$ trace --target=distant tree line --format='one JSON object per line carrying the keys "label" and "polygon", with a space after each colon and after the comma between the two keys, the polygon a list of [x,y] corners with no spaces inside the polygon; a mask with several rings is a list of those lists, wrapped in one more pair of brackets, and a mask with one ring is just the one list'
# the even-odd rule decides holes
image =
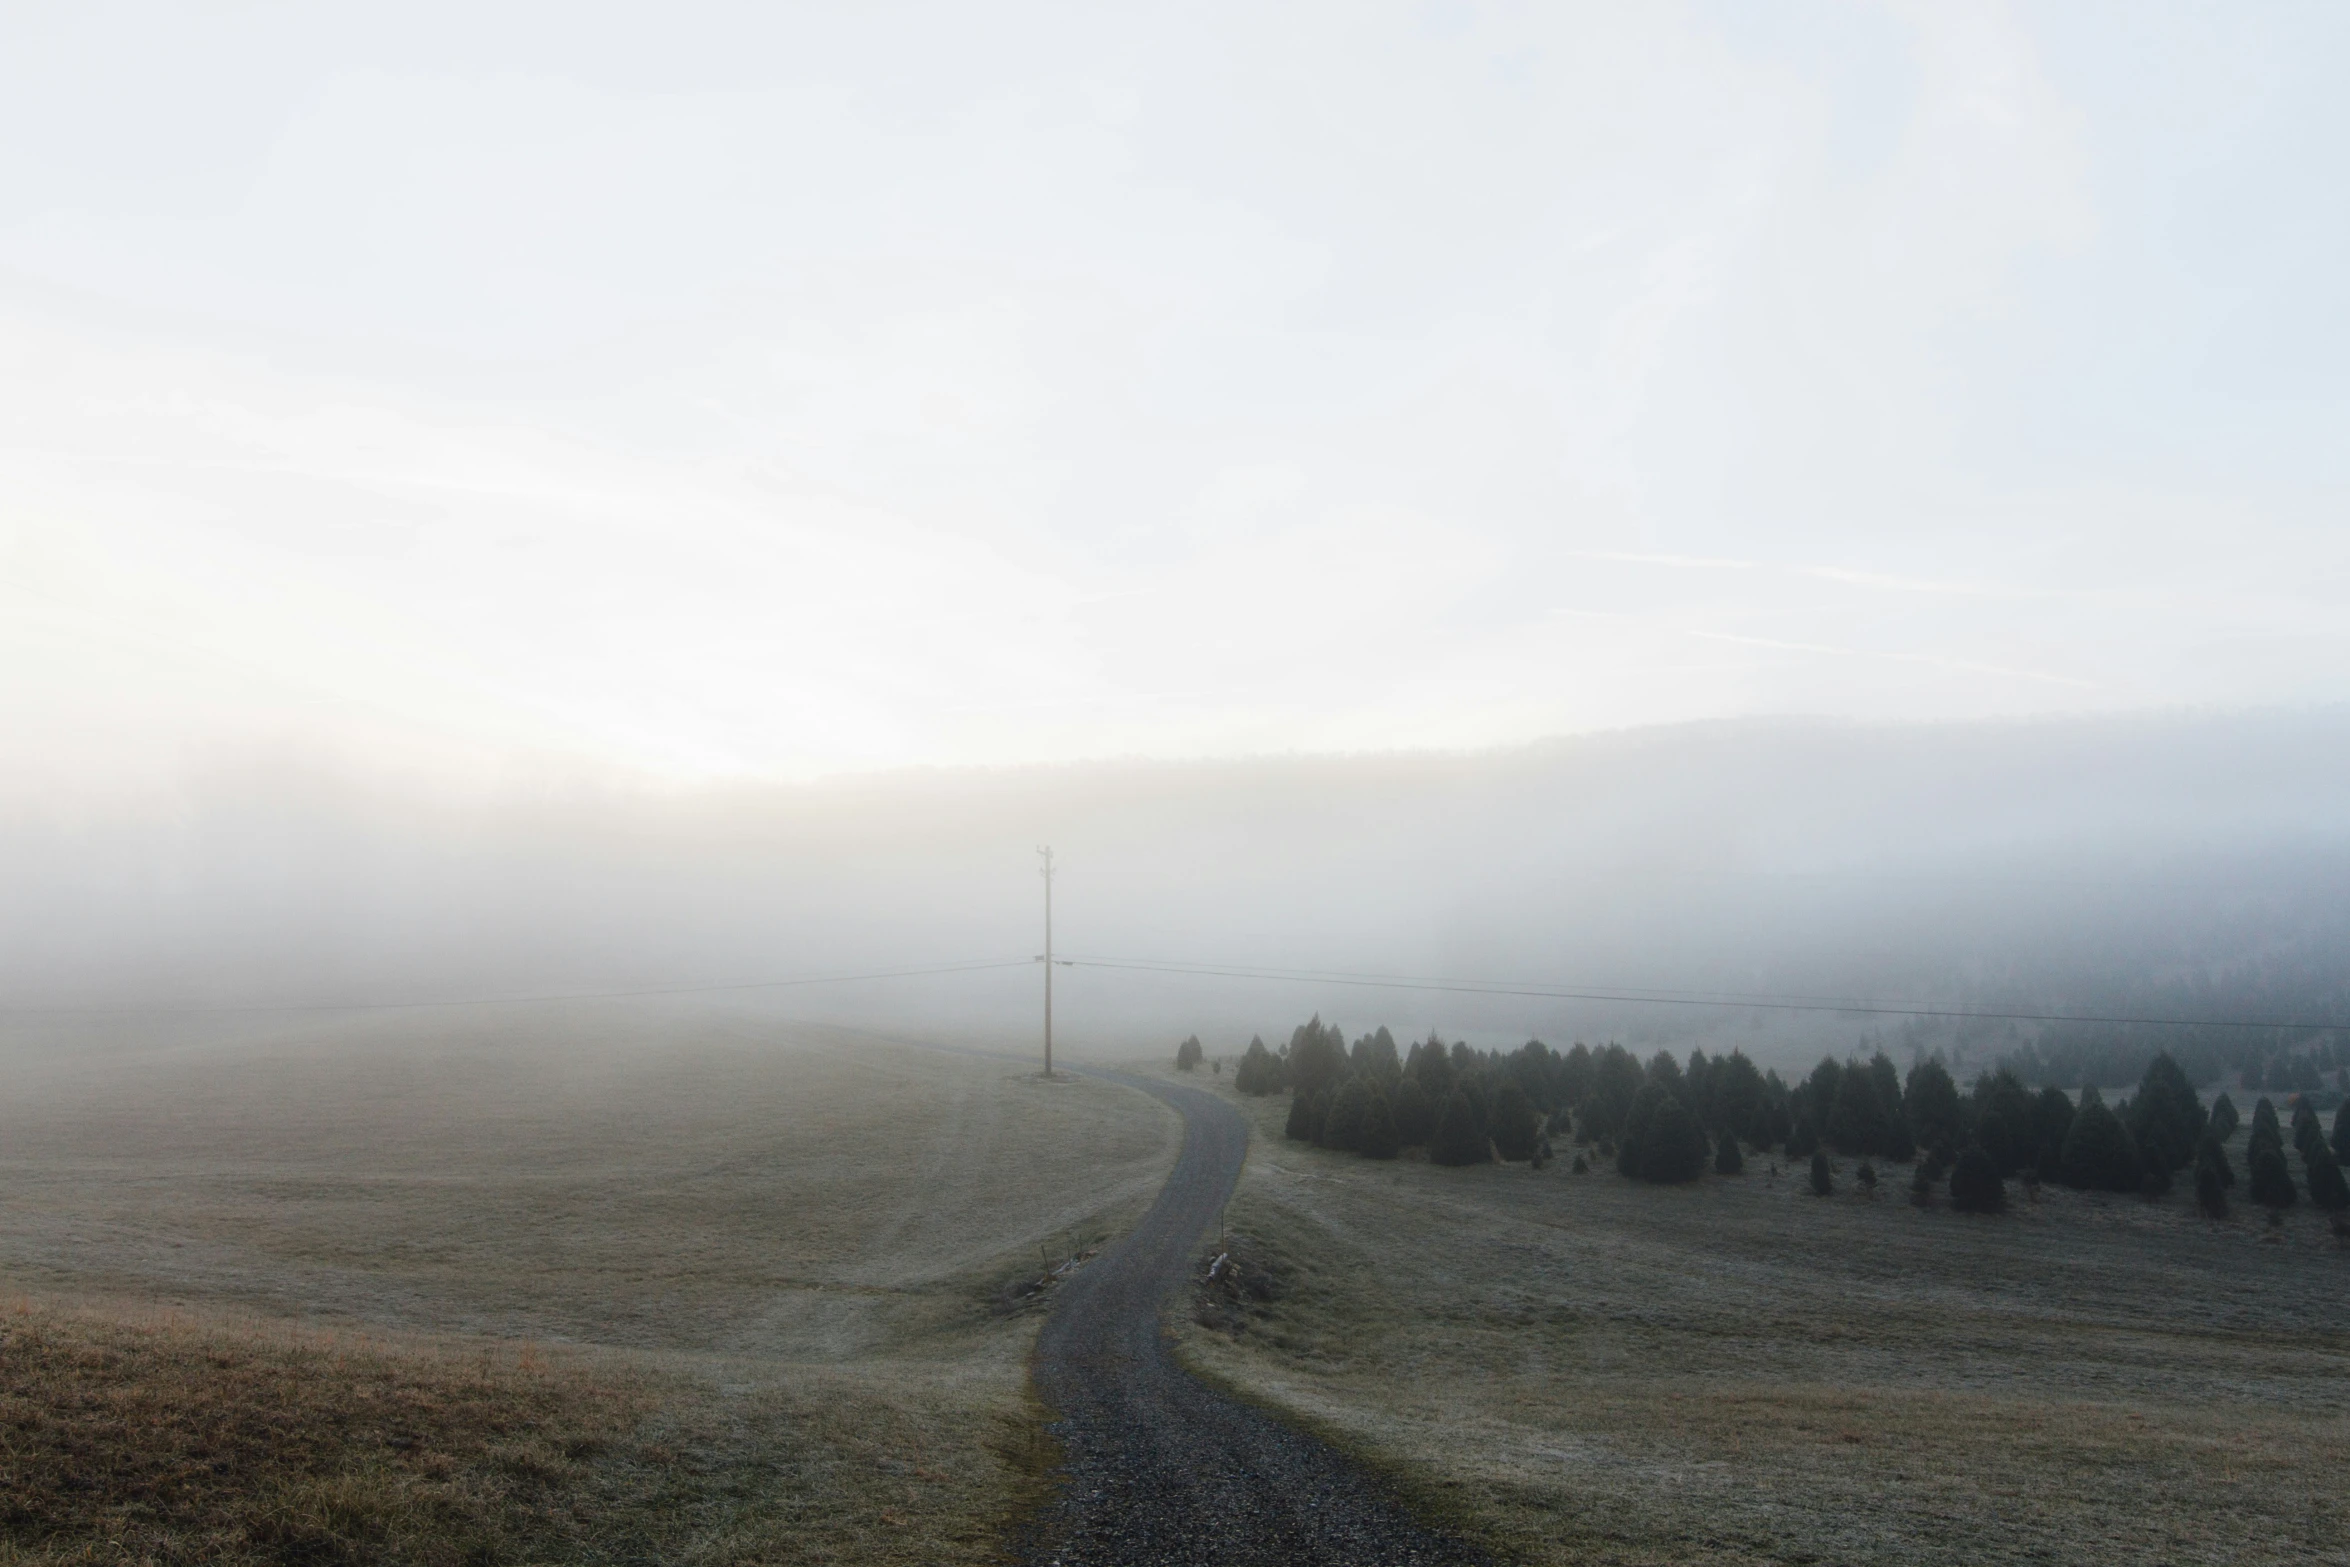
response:
{"label": "distant tree line", "polygon": [[[2199,1207],[2221,1217],[2237,1178],[2225,1146],[2238,1127],[2238,1110],[2225,1092],[2207,1109],[2186,1070],[2166,1051],[2148,1058],[2134,1091],[2110,1106],[2093,1081],[2077,1097],[2051,1085],[2035,1091],[2005,1064],[1962,1089],[1939,1057],[1924,1057],[1903,1074],[1881,1049],[1865,1059],[1828,1057],[1792,1084],[1735,1050],[1712,1058],[1694,1049],[1684,1062],[1661,1050],[1644,1063],[1618,1044],[1555,1051],[1537,1039],[1510,1051],[1481,1051],[1434,1035],[1401,1051],[1385,1027],[1352,1042],[1316,1015],[1277,1051],[1252,1038],[1234,1077],[1243,1094],[1290,1094],[1287,1137],[1380,1160],[1423,1147],[1434,1164],[1546,1161],[1553,1137],[1567,1136],[1627,1177],[1664,1184],[1739,1173],[1748,1148],[1809,1165],[1815,1191],[1832,1190],[1831,1155],[1916,1165],[1911,1191],[1923,1202],[1946,1176],[1954,1209],[1998,1212],[2009,1180],[2161,1198],[2190,1175]],[[2350,1208],[2350,1101],[2337,1106],[2329,1135],[2310,1093],[2293,1097],[2290,1139],[2310,1201],[2334,1213]],[[2260,1097],[2245,1150],[2248,1197],[2275,1211],[2300,1200],[2277,1108]],[[1874,1185],[1875,1164],[1863,1162],[1858,1179]]]}
{"label": "distant tree line", "polygon": [[2307,1037],[2281,1045],[2240,1029],[2207,1028],[2097,1027],[2063,1024],[2046,1030],[2039,1038],[2002,1054],[1997,1063],[2028,1083],[2091,1084],[2112,1088],[2138,1082],[2157,1056],[2168,1055],[2194,1083],[2229,1082],[2243,1092],[2304,1095],[2330,1107],[2350,1084],[2350,1044],[2340,1031],[2314,1031]]}

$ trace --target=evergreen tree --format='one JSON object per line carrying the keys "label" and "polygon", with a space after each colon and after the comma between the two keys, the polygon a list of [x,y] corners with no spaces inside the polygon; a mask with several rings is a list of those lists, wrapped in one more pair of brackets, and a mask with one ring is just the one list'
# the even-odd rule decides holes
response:
{"label": "evergreen tree", "polygon": [[1877,1173],[1872,1162],[1863,1159],[1856,1171],[1856,1180],[1863,1189],[1873,1195],[1877,1180]]}
{"label": "evergreen tree", "polygon": [[2004,1210],[2006,1198],[2001,1172],[1987,1151],[1975,1146],[1961,1154],[1950,1175],[1950,1197],[1952,1209],[1960,1212],[1997,1213]]}
{"label": "evergreen tree", "polygon": [[1657,1084],[1674,1097],[1686,1103],[1688,1099],[1688,1085],[1681,1067],[1669,1051],[1659,1050],[1646,1067],[1648,1080]]}
{"label": "evergreen tree", "polygon": [[1416,1076],[1407,1073],[1399,1081],[1390,1102],[1393,1122],[1401,1145],[1407,1147],[1426,1146],[1434,1133],[1435,1109]]}
{"label": "evergreen tree", "polygon": [[2240,1124],[2240,1116],[2231,1098],[2223,1091],[2218,1095],[2211,1108],[2207,1126],[2222,1143],[2232,1136]]}
{"label": "evergreen tree", "polygon": [[1836,1096],[1824,1128],[1827,1139],[1841,1154],[1866,1155],[1881,1153],[1888,1134],[1888,1115],[1879,1099],[1875,1073],[1867,1068],[1856,1065],[1844,1069],[1838,1080]]}
{"label": "evergreen tree", "polygon": [[1659,1107],[1668,1101],[1677,1103],[1666,1088],[1652,1078],[1636,1094],[1626,1115],[1617,1143],[1617,1170],[1623,1175],[1637,1177],[1642,1169],[1641,1146],[1649,1124]]}
{"label": "evergreen tree", "polygon": [[[2016,1073],[2003,1067],[1978,1079],[1973,1089],[1972,1106],[1974,1128],[1972,1141],[1989,1155],[2004,1176],[2036,1160],[2040,1144],[2035,1101]],[[1951,1160],[1970,1139],[1963,1134],[1951,1144]],[[2061,1147],[2061,1133],[2056,1145]]]}
{"label": "evergreen tree", "polygon": [[1639,1176],[1652,1183],[1669,1184],[1694,1180],[1703,1173],[1708,1151],[1705,1136],[1687,1107],[1668,1093],[1655,1108],[1641,1134]]}
{"label": "evergreen tree", "polygon": [[2350,1187],[2330,1147],[2322,1139],[2314,1142],[2305,1158],[2304,1174],[2313,1205],[2328,1213],[2339,1213],[2350,1208]]}
{"label": "evergreen tree", "polygon": [[2130,1127],[2143,1159],[2159,1164],[2166,1189],[2169,1172],[2189,1165],[2207,1118],[2197,1093],[2171,1054],[2163,1051],[2150,1060],[2131,1104]]}
{"label": "evergreen tree", "polygon": [[1612,1042],[1594,1055],[1593,1089],[1578,1115],[1578,1129],[1595,1142],[1611,1142],[1619,1139],[1626,1115],[1645,1078],[1639,1064],[1619,1045]]}
{"label": "evergreen tree", "polygon": [[2093,1085],[2085,1088],[2063,1145],[2060,1162],[2061,1179],[2076,1189],[2134,1193],[2141,1188],[2140,1160],[2126,1125],[2105,1104]]}
{"label": "evergreen tree", "polygon": [[1912,1203],[1919,1206],[1930,1206],[1934,1185],[1939,1177],[1941,1168],[1930,1154],[1917,1163],[1911,1182]]}
{"label": "evergreen tree", "polygon": [[1824,1197],[1830,1195],[1832,1189],[1832,1175],[1829,1161],[1825,1151],[1814,1151],[1810,1161],[1810,1190],[1814,1195]]}
{"label": "evergreen tree", "polygon": [[2249,1150],[2249,1194],[2256,1203],[2277,1211],[2293,1206],[2299,1196],[2291,1177],[2280,1139],[2272,1136],[2255,1142]]}
{"label": "evergreen tree", "polygon": [[1559,1087],[1562,1104],[1570,1109],[1580,1107],[1591,1091],[1594,1071],[1593,1055],[1588,1046],[1578,1040],[1560,1061]]}
{"label": "evergreen tree", "polygon": [[1269,1095],[1284,1086],[1284,1064],[1269,1051],[1260,1037],[1253,1037],[1238,1067],[1234,1086],[1240,1092],[1256,1096]]}
{"label": "evergreen tree", "polygon": [[1801,1114],[1807,1114],[1813,1125],[1823,1137],[1827,1133],[1845,1069],[1833,1056],[1825,1056],[1802,1085],[1800,1093],[1804,1102]]}
{"label": "evergreen tree", "polygon": [[1178,1046],[1175,1063],[1177,1069],[1186,1072],[1196,1070],[1204,1057],[1204,1049],[1196,1034],[1182,1041]]}
{"label": "evergreen tree", "polygon": [[1452,1070],[1448,1052],[1440,1039],[1433,1032],[1429,1039],[1412,1047],[1405,1068],[1407,1074],[1415,1078],[1432,1106],[1439,1106],[1452,1087]]}
{"label": "evergreen tree", "polygon": [[2031,1138],[2033,1157],[2043,1178],[2062,1179],[2062,1151],[2067,1142],[2076,1113],[2072,1100],[2062,1089],[2049,1085],[2032,1101]]}
{"label": "evergreen tree", "polygon": [[1327,1087],[1314,1093],[1308,1102],[1309,1139],[1318,1146],[1328,1146],[1333,1095]]}
{"label": "evergreen tree", "polygon": [[1339,1151],[1356,1152],[1361,1150],[1363,1121],[1372,1096],[1370,1086],[1361,1076],[1349,1076],[1332,1096],[1330,1110],[1323,1130],[1322,1145]]}
{"label": "evergreen tree", "polygon": [[1885,1157],[1896,1162],[1907,1163],[1916,1157],[1917,1148],[1906,1119],[1897,1113],[1890,1120],[1883,1152]]}
{"label": "evergreen tree", "polygon": [[2208,1218],[2223,1219],[2228,1214],[2227,1185],[2221,1178],[2218,1170],[2208,1157],[2199,1155],[2195,1171],[2197,1208]]}
{"label": "evergreen tree", "polygon": [[2226,1151],[2217,1137],[2208,1129],[2199,1143],[2197,1157],[2198,1173],[2206,1166],[2210,1166],[2224,1189],[2232,1189],[2236,1183],[2236,1176]]}
{"label": "evergreen tree", "polygon": [[2264,1137],[2281,1148],[2284,1144],[2284,1130],[2277,1128],[2277,1109],[2264,1094],[2260,1101],[2251,1108],[2251,1137],[2244,1146]]}
{"label": "evergreen tree", "polygon": [[1725,1131],[1719,1135],[1715,1153],[1715,1173],[1724,1176],[1740,1174],[1743,1166],[1743,1158],[1737,1133]]}
{"label": "evergreen tree", "polygon": [[2335,1113],[2331,1137],[2331,1145],[2338,1162],[2350,1162],[2350,1097],[2346,1097]]}
{"label": "evergreen tree", "polygon": [[1332,1089],[1350,1070],[1341,1030],[1335,1026],[1323,1025],[1317,1015],[1294,1031],[1287,1056],[1289,1078],[1296,1089],[1310,1098],[1325,1089]]}
{"label": "evergreen tree", "polygon": [[1396,1120],[1387,1095],[1374,1089],[1370,1092],[1360,1120],[1359,1144],[1361,1152],[1370,1158],[1383,1160],[1395,1158],[1403,1145]]}
{"label": "evergreen tree", "polygon": [[1356,1074],[1382,1086],[1400,1072],[1397,1049],[1391,1033],[1382,1025],[1372,1034],[1357,1040],[1350,1053],[1350,1066]]}
{"label": "evergreen tree", "polygon": [[1735,1049],[1729,1055],[1717,1058],[1711,1071],[1713,1124],[1710,1129],[1758,1145],[1771,1141],[1768,1120],[1766,1082],[1751,1059]]}
{"label": "evergreen tree", "polygon": [[1909,1072],[1901,1102],[1902,1113],[1919,1145],[1928,1148],[1943,1144],[1955,1147],[1965,1140],[1964,1113],[1957,1085],[1938,1055],[1918,1062]]}
{"label": "evergreen tree", "polygon": [[1291,1140],[1311,1141],[1315,1139],[1319,1128],[1313,1117],[1313,1104],[1311,1098],[1303,1092],[1294,1092],[1283,1134]]}
{"label": "evergreen tree", "polygon": [[1816,1126],[1807,1114],[1798,1117],[1786,1141],[1786,1150],[1791,1159],[1806,1158],[1818,1150],[1819,1138]]}
{"label": "evergreen tree", "polygon": [[2295,1149],[2307,1160],[2313,1147],[2324,1145],[2324,1134],[2316,1113],[2308,1098],[2302,1097],[2296,1100],[2292,1121],[2292,1138]]}
{"label": "evergreen tree", "polygon": [[1523,1089],[1514,1077],[1504,1081],[1493,1102],[1491,1134],[1498,1155],[1503,1161],[1518,1162],[1532,1159],[1539,1134],[1539,1125],[1534,1106]]}
{"label": "evergreen tree", "polygon": [[1875,1051],[1866,1066],[1881,1111],[1889,1120],[1899,1114],[1902,1104],[1902,1085],[1899,1073],[1892,1061],[1881,1048]]}
{"label": "evergreen tree", "polygon": [[1487,1134],[1467,1095],[1456,1088],[1447,1095],[1439,1111],[1429,1157],[1435,1164],[1450,1166],[1462,1166],[1487,1162],[1490,1157]]}

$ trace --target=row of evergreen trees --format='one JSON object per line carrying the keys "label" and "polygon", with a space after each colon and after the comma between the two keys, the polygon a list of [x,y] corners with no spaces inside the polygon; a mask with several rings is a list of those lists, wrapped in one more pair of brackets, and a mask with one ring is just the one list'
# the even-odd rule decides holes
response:
{"label": "row of evergreen trees", "polygon": [[[1567,1132],[1635,1178],[1672,1183],[1739,1168],[1742,1144],[1806,1160],[1825,1151],[1908,1163],[1921,1153],[1973,1190],[1989,1179],[1993,1207],[2004,1181],[2020,1175],[2083,1189],[2162,1196],[2180,1172],[2194,1169],[2198,1202],[2219,1213],[2236,1178],[2223,1146],[2237,1127],[2237,1111],[2224,1093],[2208,1112],[2187,1076],[2167,1053],[2153,1056],[2135,1092],[2111,1107],[2093,1085],[2075,1098],[2054,1086],[2033,1092],[2008,1069],[1985,1074],[1963,1092],[1939,1058],[1928,1057],[1902,1075],[1880,1049],[1866,1062],[1829,1057],[1793,1085],[1736,1051],[1714,1058],[1693,1050],[1685,1063],[1662,1051],[1643,1064],[1617,1044],[1557,1052],[1535,1040],[1511,1052],[1480,1051],[1433,1036],[1401,1053],[1385,1027],[1352,1043],[1316,1016],[1277,1053],[1253,1038],[1234,1079],[1243,1093],[1292,1092],[1287,1136],[1380,1159],[1423,1145],[1441,1165],[1546,1158],[1551,1135]],[[2295,1102],[2294,1133],[2313,1203],[2337,1211],[2350,1205],[2341,1164],[2350,1160],[2350,1103],[2337,1112],[2330,1141],[2306,1096]],[[2246,1151],[2253,1200],[2274,1208],[2297,1201],[2274,1106],[2262,1099]]]}

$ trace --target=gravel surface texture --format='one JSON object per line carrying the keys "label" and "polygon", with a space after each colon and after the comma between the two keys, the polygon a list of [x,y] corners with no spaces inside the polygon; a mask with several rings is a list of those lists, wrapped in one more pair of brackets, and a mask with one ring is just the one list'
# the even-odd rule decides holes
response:
{"label": "gravel surface texture", "polygon": [[1155,1567],[1159,1564],[1484,1564],[1488,1557],[1420,1526],[1378,1483],[1326,1445],[1203,1383],[1179,1367],[1161,1319],[1169,1298],[1190,1277],[1196,1244],[1233,1192],[1248,1146],[1247,1124],[1232,1107],[1205,1092],[1105,1071],[1098,1076],[1149,1092],[1183,1115],[1185,1144],[1160,1196],[1138,1226],[1064,1285],[1036,1347],[1033,1374],[1064,1456],[1061,1492],[1036,1524],[1022,1554],[1030,1563],[1075,1567]]}

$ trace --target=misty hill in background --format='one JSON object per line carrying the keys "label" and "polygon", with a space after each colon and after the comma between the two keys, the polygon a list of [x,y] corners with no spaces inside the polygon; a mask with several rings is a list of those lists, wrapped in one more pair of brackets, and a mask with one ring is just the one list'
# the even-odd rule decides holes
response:
{"label": "misty hill in background", "polygon": [[[2350,1022],[2350,715],[2326,711],[1918,726],[1787,720],[1626,731],[1480,754],[1278,758],[906,774],[687,794],[544,787],[458,802],[312,763],[272,759],[216,768],[144,807],[18,806],[1,830],[0,977],[19,1036],[88,1038],[94,1023],[26,1009],[313,1004],[734,982],[1033,954],[1042,947],[1034,846],[1058,849],[1058,949],[1079,956],[2117,1015]],[[1196,1030],[1221,1051],[1320,1011],[1347,1024],[1480,1037],[1619,1038],[1807,1061],[1867,1037],[1978,1063],[2032,1046],[2077,1050],[2089,1036],[2008,1023],[1922,1024],[1840,1013],[1496,997],[1072,969],[1062,979],[1062,1027],[1079,1047],[1156,1049]],[[1033,967],[775,993],[798,1014],[1019,1038],[1036,1012]],[[2211,1033],[2195,1048],[2226,1053],[2234,1034]]]}

